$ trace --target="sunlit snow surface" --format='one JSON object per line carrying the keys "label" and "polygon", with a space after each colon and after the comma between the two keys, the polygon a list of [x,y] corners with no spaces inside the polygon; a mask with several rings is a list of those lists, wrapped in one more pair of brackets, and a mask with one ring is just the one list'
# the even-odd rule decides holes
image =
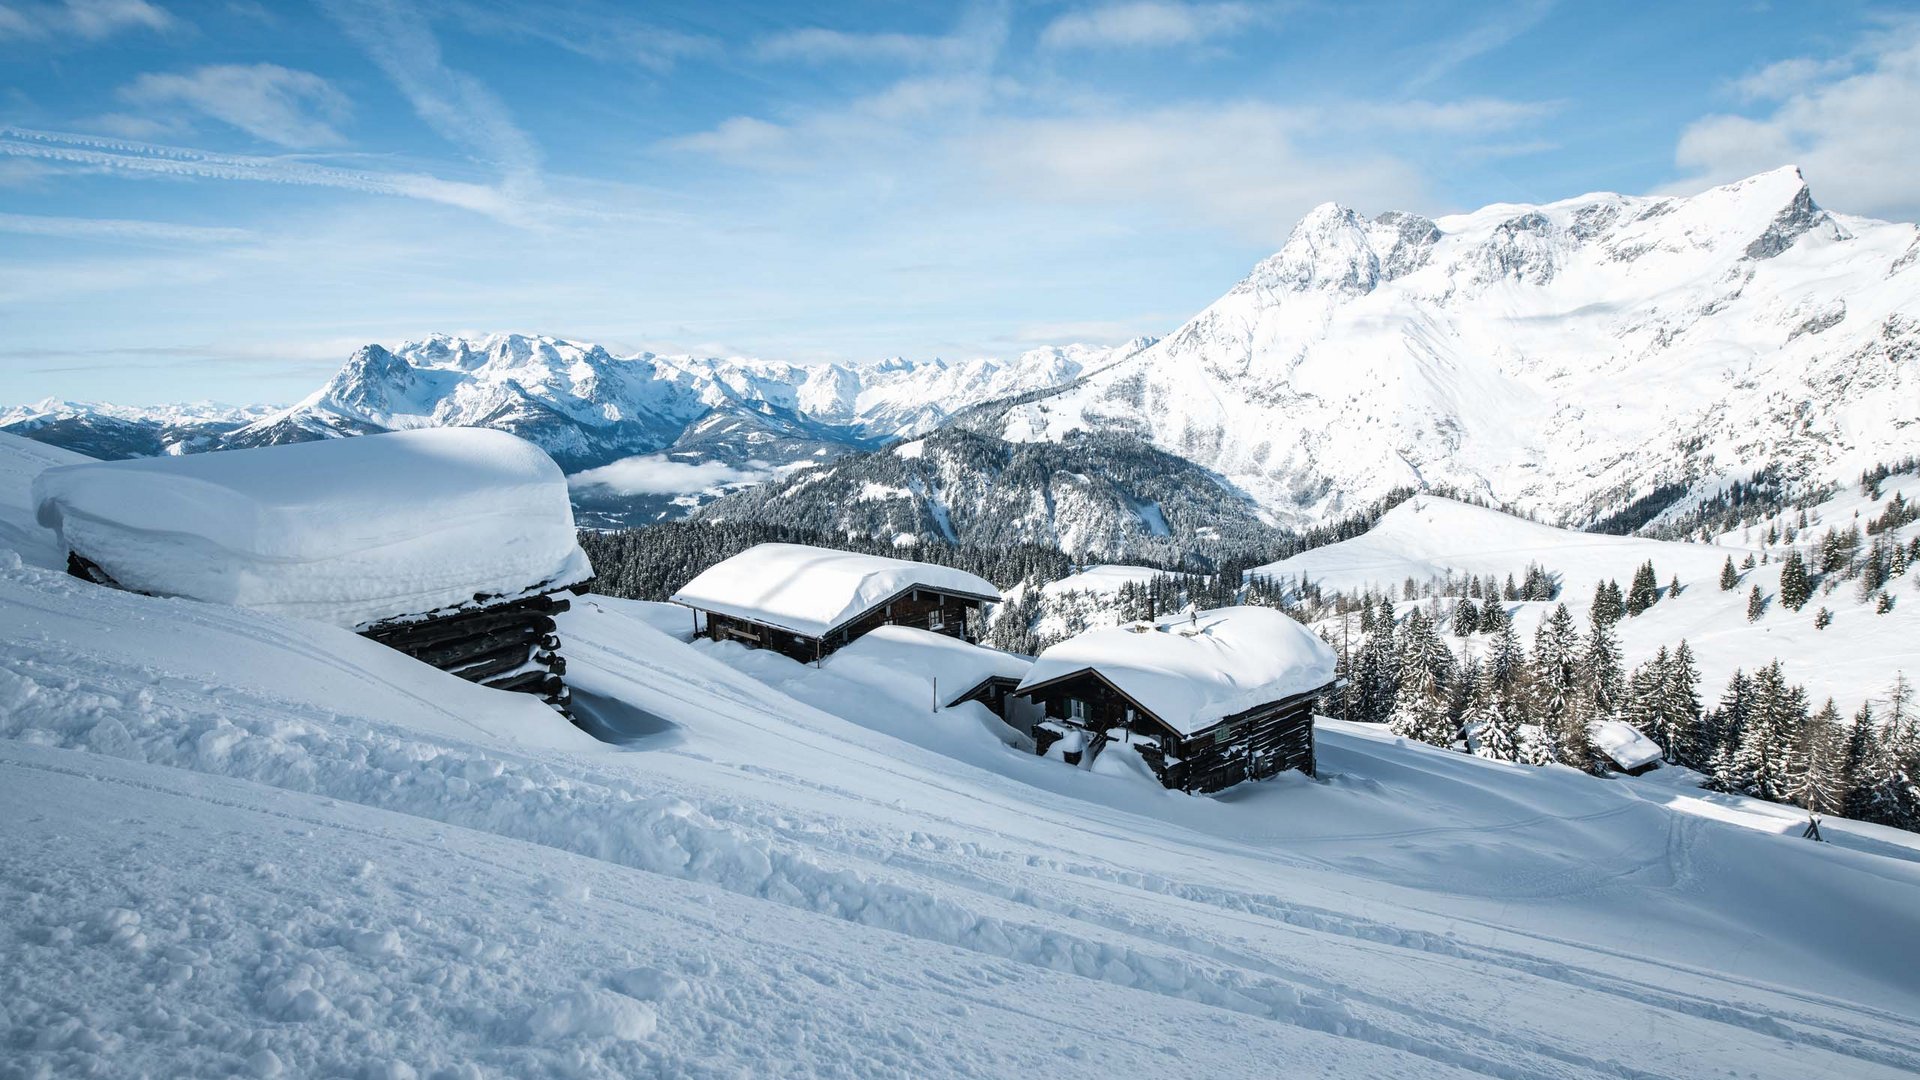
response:
{"label": "sunlit snow surface", "polygon": [[[560,618],[571,683],[617,742],[596,742],[532,699],[471,686],[341,629],[243,609],[105,590],[0,553],[0,1075],[566,1076],[1560,1077],[1896,1077],[1920,1070],[1920,838],[1830,819],[1827,846],[1801,840],[1794,810],[1696,791],[1671,772],[1607,782],[1405,745],[1380,730],[1321,722],[1318,781],[1292,774],[1207,799],[1160,791],[1117,749],[1081,770],[1013,750],[979,704],[933,711],[922,673],[851,662],[814,667],[735,645],[680,641],[671,610],[588,596]],[[0,469],[0,511],[12,522],[25,490]]]}

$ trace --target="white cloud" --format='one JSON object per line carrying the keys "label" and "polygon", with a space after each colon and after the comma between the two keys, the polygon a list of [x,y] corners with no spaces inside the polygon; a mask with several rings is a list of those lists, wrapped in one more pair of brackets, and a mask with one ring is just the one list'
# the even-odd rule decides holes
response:
{"label": "white cloud", "polygon": [[407,197],[445,204],[509,221],[521,218],[520,205],[492,187],[413,173],[382,173],[342,169],[286,158],[214,153],[186,147],[153,144],[101,136],[0,126],[0,157],[51,163],[65,168],[141,176],[233,180],[337,188],[372,194]]}
{"label": "white cloud", "polygon": [[1419,59],[1424,61],[1404,83],[1409,89],[1428,86],[1479,57],[1495,52],[1540,24],[1552,10],[1556,0],[1522,0],[1518,4],[1497,12],[1491,17],[1454,36],[1437,40],[1421,47]]}
{"label": "white cloud", "polygon": [[119,92],[123,100],[146,108],[183,106],[248,132],[256,137],[288,147],[312,147],[338,145],[344,140],[334,126],[345,119],[350,111],[349,101],[325,79],[312,73],[264,63],[252,65],[209,65],[184,73],[150,73],[139,77]]}
{"label": "white cloud", "polygon": [[619,495],[691,493],[725,485],[758,482],[770,475],[767,471],[741,469],[718,462],[688,463],[675,461],[660,453],[626,458],[569,476],[569,485],[576,487],[604,487]]}
{"label": "white cloud", "polygon": [[142,242],[234,243],[251,239],[253,234],[241,228],[198,226],[124,219],[98,219],[29,215],[0,212],[0,231],[18,234],[66,238]]}
{"label": "white cloud", "polygon": [[514,123],[506,106],[478,80],[445,64],[438,40],[424,16],[401,0],[324,0],[324,8],[408,99],[416,114],[432,129],[479,160],[499,169],[507,191],[527,195],[540,187],[540,155],[531,137]]}
{"label": "white cloud", "polygon": [[754,46],[754,53],[763,60],[794,60],[812,63],[843,61],[883,61],[903,63],[925,63],[963,59],[969,54],[972,45],[962,37],[890,33],[854,33],[821,28],[802,28],[763,39]]}
{"label": "white cloud", "polygon": [[178,20],[165,10],[144,0],[66,0],[60,3],[29,4],[0,6],[0,40],[69,40],[98,41],[125,30],[168,31],[178,26]]}
{"label": "white cloud", "polygon": [[1256,21],[1261,11],[1246,3],[1182,3],[1169,0],[1136,0],[1065,13],[1046,26],[1040,36],[1040,44],[1045,48],[1070,49],[1161,47],[1196,44],[1232,33]]}
{"label": "white cloud", "polygon": [[1685,128],[1675,150],[1676,163],[1688,175],[1673,188],[1690,191],[1797,162],[1821,203],[1846,212],[1910,219],[1920,216],[1920,191],[1912,179],[1920,174],[1920,119],[1916,119],[1915,102],[1920,102],[1920,19],[1893,23],[1873,33],[1854,52],[1838,60],[1814,58],[1774,65],[1734,85],[1733,90],[1750,98],[1761,97],[1776,102],[1771,110],[1756,116],[1720,114],[1703,117]]}

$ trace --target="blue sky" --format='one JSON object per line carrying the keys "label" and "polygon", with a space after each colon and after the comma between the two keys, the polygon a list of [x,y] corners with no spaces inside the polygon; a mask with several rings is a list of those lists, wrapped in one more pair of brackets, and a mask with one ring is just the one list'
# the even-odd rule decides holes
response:
{"label": "blue sky", "polygon": [[38,399],[290,401],[318,385],[356,345],[446,332],[532,331],[655,351],[742,354],[796,360],[1002,355],[1040,344],[1164,333],[1228,288],[1317,202],[1438,214],[1498,201],[1544,201],[1596,190],[1683,191],[1798,161],[1824,206],[1891,219],[1920,215],[1920,12],[1896,5],[1712,2],[1682,4],[1145,2],[994,4],[497,4],[476,0],[178,3],[171,0],[0,0],[0,405]]}

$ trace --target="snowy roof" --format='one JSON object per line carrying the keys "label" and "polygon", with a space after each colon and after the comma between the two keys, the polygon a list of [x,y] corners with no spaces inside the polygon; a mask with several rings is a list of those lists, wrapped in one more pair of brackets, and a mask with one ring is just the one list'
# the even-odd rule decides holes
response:
{"label": "snowy roof", "polygon": [[1086,632],[1043,651],[1019,687],[1021,691],[1085,671],[1094,671],[1180,734],[1192,735],[1249,708],[1321,688],[1334,680],[1335,657],[1331,649],[1304,626],[1275,609],[1255,607],[1227,607],[1151,622]]}
{"label": "snowy roof", "polygon": [[1660,747],[1646,736],[1626,722],[1615,720],[1598,720],[1589,725],[1590,737],[1595,747],[1604,753],[1621,769],[1630,770],[1658,761],[1663,756]]}
{"label": "snowy roof", "polygon": [[824,663],[828,671],[853,666],[870,665],[902,677],[917,677],[920,681],[937,680],[943,705],[948,705],[989,678],[998,677],[1017,682],[1027,674],[1032,662],[1020,656],[968,643],[958,638],[918,628],[889,625],[865,634],[829,657]]}
{"label": "snowy roof", "polygon": [[899,594],[916,587],[997,602],[1002,598],[996,588],[981,577],[949,567],[802,545],[764,543],[708,568],[670,598],[677,603],[771,626],[809,637],[821,637]]}
{"label": "snowy roof", "polygon": [[554,589],[590,578],[591,566],[578,546],[564,476],[544,451],[512,435],[485,429],[452,428],[419,430],[196,455],[81,464],[48,469],[33,482],[33,499],[40,524],[57,530],[68,548],[89,558],[127,589],[262,609],[351,627],[471,602],[476,594],[515,595],[543,585]]}

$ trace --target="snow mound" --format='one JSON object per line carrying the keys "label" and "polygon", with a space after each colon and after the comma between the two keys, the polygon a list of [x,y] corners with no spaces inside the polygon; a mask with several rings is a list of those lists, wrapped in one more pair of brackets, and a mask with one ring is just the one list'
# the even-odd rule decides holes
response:
{"label": "snow mound", "polygon": [[1072,592],[1079,592],[1099,596],[1110,596],[1118,592],[1122,586],[1130,583],[1146,584],[1167,572],[1150,567],[1116,564],[1102,564],[1087,567],[1080,572],[1043,585],[1042,592],[1050,597]]}
{"label": "snow mound", "polygon": [[1623,770],[1633,770],[1660,760],[1663,755],[1658,745],[1628,723],[1616,720],[1599,720],[1590,725],[1590,736],[1595,747],[1603,753]]}
{"label": "snow mound", "polygon": [[1409,576],[1420,582],[1453,574],[1520,576],[1530,562],[1562,575],[1563,584],[1587,589],[1602,578],[1627,582],[1642,563],[1652,560],[1663,577],[1677,572],[1683,579],[1716,574],[1727,557],[1745,558],[1745,549],[1571,531],[1439,496],[1419,495],[1391,509],[1365,534],[1256,568],[1250,573],[1283,581],[1302,576],[1328,590],[1357,591],[1370,587],[1396,588]]}
{"label": "snow mound", "polygon": [[52,569],[64,565],[64,554],[55,535],[36,522],[31,491],[34,479],[45,469],[91,461],[86,456],[6,432],[0,432],[0,547],[14,548],[29,563]]}
{"label": "snow mound", "polygon": [[423,430],[210,454],[59,466],[40,473],[31,490],[38,522],[129,589],[271,611],[351,627],[470,602],[476,594],[509,595],[574,584],[591,576],[591,567],[577,543],[565,479],[547,454],[513,435],[484,429]]}
{"label": "snow mound", "polygon": [[1025,676],[1032,663],[1017,655],[975,645],[947,635],[911,627],[885,625],[858,638],[828,658],[822,666],[838,674],[860,677],[854,669],[872,669],[874,673],[896,683],[913,683],[912,701],[923,703],[931,700],[932,684],[938,687],[942,705],[951,704],[956,698],[994,676],[1018,680]]}
{"label": "snow mound", "polygon": [[1039,656],[1019,688],[1021,692],[1087,670],[1094,671],[1182,735],[1193,735],[1228,717],[1258,705],[1318,689],[1334,680],[1336,657],[1329,647],[1301,624],[1272,608],[1228,607],[1147,623],[1090,631],[1050,647]]}
{"label": "snow mound", "polygon": [[771,626],[808,637],[821,637],[878,605],[917,586],[997,602],[1002,598],[996,587],[978,576],[950,567],[793,544],[761,544],[707,569],[670,598],[674,602]]}

